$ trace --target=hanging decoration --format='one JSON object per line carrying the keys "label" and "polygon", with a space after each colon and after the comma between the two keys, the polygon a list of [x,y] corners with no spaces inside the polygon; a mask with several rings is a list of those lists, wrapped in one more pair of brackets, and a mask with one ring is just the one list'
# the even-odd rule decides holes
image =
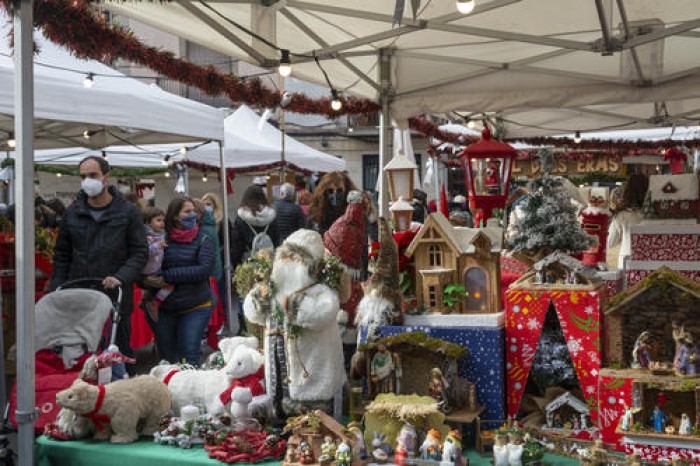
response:
{"label": "hanging decoration", "polygon": [[[34,22],[48,39],[69,49],[77,58],[98,60],[105,63],[118,59],[123,59],[136,64],[147,67],[161,75],[198,88],[209,95],[226,95],[233,103],[242,103],[259,108],[273,108],[280,104],[281,96],[278,91],[265,87],[259,77],[246,79],[230,74],[222,74],[213,66],[200,66],[178,57],[171,52],[147,46],[137,39],[129,29],[123,26],[109,23],[94,11],[89,0],[42,0],[35,3]],[[299,93],[292,93],[289,105],[284,109],[295,113],[324,115],[331,119],[343,115],[371,114],[380,111],[380,106],[372,100],[342,97],[342,107],[338,110],[333,110],[329,96],[313,99]],[[11,15],[14,9],[12,0],[0,0],[0,7]]]}

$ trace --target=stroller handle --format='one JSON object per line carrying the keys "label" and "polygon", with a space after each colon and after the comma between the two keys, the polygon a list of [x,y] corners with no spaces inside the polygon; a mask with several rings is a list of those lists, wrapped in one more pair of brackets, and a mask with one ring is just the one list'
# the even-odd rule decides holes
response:
{"label": "stroller handle", "polygon": [[[56,291],[67,288],[81,287],[78,285],[94,285],[96,284],[100,286],[103,291],[107,291],[101,285],[105,278],[95,277],[87,277],[67,281],[57,287]],[[116,289],[117,297],[115,309],[118,312],[121,304],[123,292],[122,287],[118,286]]]}

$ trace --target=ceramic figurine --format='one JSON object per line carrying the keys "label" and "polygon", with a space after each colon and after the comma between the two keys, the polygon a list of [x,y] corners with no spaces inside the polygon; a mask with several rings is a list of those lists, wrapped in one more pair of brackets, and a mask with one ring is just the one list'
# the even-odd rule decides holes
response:
{"label": "ceramic figurine", "polygon": [[434,429],[430,429],[425,439],[420,448],[420,458],[425,460],[441,461],[440,441],[442,436],[438,431]]}
{"label": "ceramic figurine", "polygon": [[651,358],[651,335],[649,331],[643,331],[638,337],[634,344],[634,347],[632,353],[632,363],[631,367],[634,369],[648,369]]}
{"label": "ceramic figurine", "polygon": [[299,461],[298,453],[297,452],[293,444],[289,443],[287,445],[285,457],[285,462],[288,463],[295,463]]}
{"label": "ceramic figurine", "polygon": [[522,466],[522,458],[524,447],[521,437],[514,435],[509,435],[508,452],[508,464],[511,466]]}
{"label": "ceramic figurine", "polygon": [[395,382],[394,377],[395,367],[394,360],[392,355],[385,346],[380,344],[377,351],[372,358],[370,366],[371,370],[371,376],[372,380],[376,385],[376,389],[377,393],[394,393],[395,387]]}
{"label": "ceramic figurine", "polygon": [[448,398],[448,391],[449,385],[439,368],[433,368],[431,371],[431,375],[429,385],[429,394],[438,401],[438,407],[442,412],[446,413],[450,410]]}
{"label": "ceramic figurine", "polygon": [[448,434],[446,439],[443,445],[441,466],[461,466],[461,453],[462,447],[461,440],[462,436],[460,430],[451,430]]}
{"label": "ceramic figurine", "polygon": [[301,464],[313,464],[316,462],[314,453],[311,447],[307,441],[301,441],[299,449],[299,458]]}
{"label": "ceramic figurine", "polygon": [[667,415],[662,411],[658,404],[656,404],[651,416],[651,420],[653,424],[654,431],[658,433],[664,432],[664,428],[666,423],[669,419]]}
{"label": "ceramic figurine", "polygon": [[378,432],[374,432],[372,444],[372,457],[375,461],[379,463],[383,463],[387,462],[391,453],[390,447],[384,442],[385,438],[385,435]]}
{"label": "ceramic figurine", "polygon": [[672,321],[672,335],[675,345],[674,357],[674,361],[676,360],[681,347],[687,334],[686,333],[683,324],[680,324],[676,321]]}
{"label": "ceramic figurine", "polygon": [[690,435],[692,432],[692,428],[689,416],[685,413],[683,413],[681,417],[681,419],[679,429],[679,434],[682,435]]}
{"label": "ceramic figurine", "polygon": [[353,421],[348,424],[348,429],[356,438],[354,455],[360,459],[364,459],[367,458],[367,449],[366,444],[359,422]]}
{"label": "ceramic figurine", "polygon": [[349,466],[352,462],[352,453],[350,445],[346,441],[342,441],[338,447],[335,456],[335,462],[336,466]]}
{"label": "ceramic figurine", "polygon": [[633,422],[633,414],[632,410],[630,406],[626,406],[625,411],[621,419],[620,428],[624,431],[628,431],[631,429]]}
{"label": "ceramic figurine", "polygon": [[494,466],[508,466],[509,462],[509,454],[507,442],[507,436],[499,434],[495,437],[493,449],[494,455]]}
{"label": "ceramic figurine", "polygon": [[697,345],[694,345],[693,340],[691,335],[686,333],[684,337],[675,359],[674,364],[676,371],[679,375],[696,375],[696,364],[698,353]]}
{"label": "ceramic figurine", "polygon": [[417,441],[417,433],[414,426],[407,422],[402,428],[397,437],[397,444],[394,453],[394,463],[400,465],[406,465],[406,458],[412,458],[415,456],[415,452]]}
{"label": "ceramic figurine", "polygon": [[336,445],[333,439],[329,434],[324,437],[324,441],[321,446],[321,454],[318,459],[320,463],[327,463],[333,461],[335,457],[336,453]]}

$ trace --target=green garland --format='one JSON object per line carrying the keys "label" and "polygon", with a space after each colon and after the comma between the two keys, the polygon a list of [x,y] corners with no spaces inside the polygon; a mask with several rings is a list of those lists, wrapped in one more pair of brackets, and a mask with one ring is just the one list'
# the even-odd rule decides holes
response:
{"label": "green garland", "polygon": [[[165,173],[170,169],[167,167],[131,168],[118,168],[112,167],[110,174],[114,177],[129,177],[148,176]],[[79,170],[76,168],[72,168],[60,166],[40,164],[35,164],[34,169],[37,172],[51,173],[69,176],[79,176]],[[15,166],[15,159],[8,157],[0,161],[0,168],[11,167]]]}
{"label": "green garland", "polygon": [[618,175],[601,172],[592,172],[586,174],[582,176],[574,177],[570,177],[569,180],[574,184],[578,186],[583,185],[591,185],[596,182],[601,183],[614,183],[626,181],[626,177]]}

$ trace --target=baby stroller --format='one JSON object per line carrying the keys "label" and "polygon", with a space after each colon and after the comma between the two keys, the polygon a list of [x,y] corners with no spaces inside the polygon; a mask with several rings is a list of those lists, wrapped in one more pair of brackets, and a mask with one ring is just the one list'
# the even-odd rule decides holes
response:
{"label": "baby stroller", "polygon": [[[61,408],[56,405],[56,393],[69,387],[80,373],[86,360],[93,354],[113,344],[119,319],[122,294],[121,288],[110,290],[103,290],[101,285],[103,278],[87,278],[66,282],[55,291],[44,296],[36,303],[35,310],[35,381],[36,405],[39,411],[38,417],[34,424],[36,433],[42,433],[46,425],[54,421]],[[10,395],[10,420],[15,427],[16,392],[17,388],[15,382]]]}

